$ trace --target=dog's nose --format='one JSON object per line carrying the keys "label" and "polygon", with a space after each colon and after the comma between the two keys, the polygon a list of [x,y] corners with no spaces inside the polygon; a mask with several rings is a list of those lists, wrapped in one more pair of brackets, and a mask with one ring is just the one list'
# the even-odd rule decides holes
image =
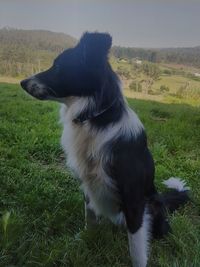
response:
{"label": "dog's nose", "polygon": [[22,88],[25,89],[27,88],[27,86],[29,79],[25,79],[20,82]]}

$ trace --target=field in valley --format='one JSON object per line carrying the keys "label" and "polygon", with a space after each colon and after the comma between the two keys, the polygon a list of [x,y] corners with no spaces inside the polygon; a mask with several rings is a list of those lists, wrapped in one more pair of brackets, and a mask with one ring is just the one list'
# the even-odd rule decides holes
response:
{"label": "field in valley", "polygon": [[184,103],[199,106],[200,104],[200,69],[183,65],[173,64],[155,63],[151,63],[146,61],[122,59],[117,59],[111,56],[111,63],[114,69],[118,74],[121,79],[124,90],[125,95],[131,98],[146,99],[164,102],[169,103]]}
{"label": "field in valley", "polygon": [[[130,267],[130,260],[128,252],[126,232],[112,225],[105,219],[96,229],[88,231],[84,229],[84,207],[83,196],[79,189],[79,184],[73,178],[65,166],[64,156],[60,144],[61,126],[58,122],[59,105],[49,102],[40,102],[25,94],[17,84],[0,83],[0,175],[1,179],[0,194],[0,267],[34,267],[38,266],[51,267],[111,267]],[[165,179],[171,176],[183,177],[191,188],[191,202],[169,217],[173,232],[163,240],[157,240],[152,242],[149,267],[200,267],[200,196],[199,192],[200,184],[200,108],[197,104],[197,99],[190,105],[183,99],[179,98],[178,103],[170,103],[168,96],[160,96],[162,102],[137,99],[128,99],[129,104],[138,114],[145,126],[148,135],[149,145],[154,157],[156,165],[156,183],[160,191],[165,190],[161,183]],[[154,83],[155,89],[164,82],[159,80]],[[171,88],[172,80],[169,80],[167,86]],[[179,83],[178,76],[175,83]],[[176,96],[169,96],[175,100]],[[166,83],[168,78],[163,77]]]}

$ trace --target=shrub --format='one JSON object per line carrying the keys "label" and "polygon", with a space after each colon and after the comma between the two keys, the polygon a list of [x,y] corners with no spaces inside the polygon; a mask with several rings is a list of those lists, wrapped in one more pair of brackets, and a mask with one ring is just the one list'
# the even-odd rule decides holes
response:
{"label": "shrub", "polygon": [[168,69],[164,69],[163,72],[163,74],[168,75],[172,75],[172,71]]}
{"label": "shrub", "polygon": [[137,92],[141,92],[142,91],[142,87],[140,83],[135,81],[132,81],[129,86],[129,89],[134,91]]}
{"label": "shrub", "polygon": [[163,92],[169,92],[169,87],[168,87],[165,85],[161,85],[160,87],[160,91]]}

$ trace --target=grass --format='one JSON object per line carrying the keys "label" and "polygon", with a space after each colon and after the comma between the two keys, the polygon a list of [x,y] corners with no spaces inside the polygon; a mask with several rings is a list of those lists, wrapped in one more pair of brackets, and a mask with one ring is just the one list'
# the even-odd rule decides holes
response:
{"label": "grass", "polygon": [[[0,83],[0,171],[1,182],[0,191],[0,267],[34,267],[39,266],[54,267],[126,267],[131,266],[128,251],[125,231],[114,226],[105,220],[96,229],[88,231],[84,229],[84,207],[82,194],[79,190],[78,182],[74,180],[65,166],[64,157],[60,144],[61,127],[58,123],[58,117],[59,105],[49,102],[40,102],[28,96],[17,85]],[[182,104],[169,104],[140,100],[129,99],[129,103],[138,113],[146,128],[149,139],[149,145],[155,159],[156,167],[156,183],[160,191],[164,189],[160,181],[171,176],[177,176],[184,177],[191,189],[192,201],[169,218],[174,232],[162,240],[152,241],[149,267],[200,267],[200,196],[199,192],[200,184],[199,160],[200,134],[200,108]]]}
{"label": "grass", "polygon": [[180,87],[186,85],[184,84],[189,83],[190,89],[193,88],[200,88],[200,83],[199,81],[195,81],[190,78],[188,78],[178,75],[170,75],[168,76],[161,76],[159,80],[155,82],[155,86],[154,84],[153,89],[155,89],[159,90],[160,86],[163,85],[164,85],[170,88],[170,92],[173,93],[175,93]]}
{"label": "grass", "polygon": [[7,83],[16,84],[20,82],[21,79],[22,81],[23,77],[12,77],[4,76],[0,75],[0,83],[5,83],[6,82]]}

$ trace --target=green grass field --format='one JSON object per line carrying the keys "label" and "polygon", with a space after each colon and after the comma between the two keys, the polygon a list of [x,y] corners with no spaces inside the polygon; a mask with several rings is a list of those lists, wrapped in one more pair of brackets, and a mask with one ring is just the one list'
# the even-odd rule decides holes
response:
{"label": "green grass field", "polygon": [[[34,267],[38,266],[59,267],[63,266],[72,267],[127,267],[131,266],[128,252],[126,232],[114,226],[105,220],[95,229],[89,231],[84,229],[84,209],[83,196],[79,189],[78,182],[74,180],[65,166],[64,156],[60,144],[61,126],[58,122],[59,116],[59,106],[54,103],[37,101],[24,93],[18,85],[1,83],[0,88],[0,223],[0,267]],[[149,262],[149,267],[200,267],[200,134],[200,108],[182,104],[169,104],[140,100],[130,99],[129,103],[138,113],[146,128],[149,139],[149,145],[155,159],[156,167],[156,183],[160,191],[165,190],[161,184],[162,180],[171,176],[183,177],[191,188],[192,201],[169,218],[174,232],[162,240],[153,241],[151,247],[151,254]]]}

